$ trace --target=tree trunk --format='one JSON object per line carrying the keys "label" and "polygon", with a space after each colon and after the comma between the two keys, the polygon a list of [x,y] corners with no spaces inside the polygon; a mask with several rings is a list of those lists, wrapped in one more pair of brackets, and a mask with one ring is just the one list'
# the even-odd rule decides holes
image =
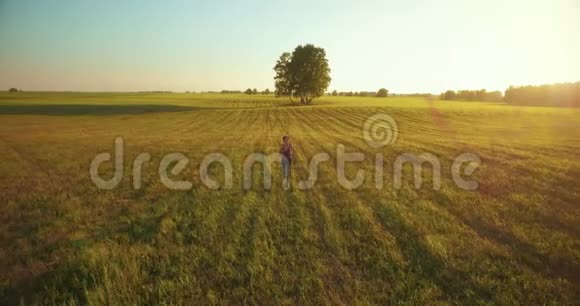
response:
{"label": "tree trunk", "polygon": [[309,95],[302,95],[301,94],[300,99],[301,104],[308,105],[312,104],[313,100],[314,97]]}

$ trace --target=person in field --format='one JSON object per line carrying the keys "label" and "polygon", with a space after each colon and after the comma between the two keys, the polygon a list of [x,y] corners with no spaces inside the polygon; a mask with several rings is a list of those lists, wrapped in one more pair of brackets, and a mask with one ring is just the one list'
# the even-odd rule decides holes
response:
{"label": "person in field", "polygon": [[288,186],[289,184],[290,173],[291,165],[294,153],[294,150],[290,142],[289,136],[285,135],[282,139],[282,143],[280,147],[280,152],[283,156],[281,163],[282,163],[282,168],[283,180],[284,186]]}

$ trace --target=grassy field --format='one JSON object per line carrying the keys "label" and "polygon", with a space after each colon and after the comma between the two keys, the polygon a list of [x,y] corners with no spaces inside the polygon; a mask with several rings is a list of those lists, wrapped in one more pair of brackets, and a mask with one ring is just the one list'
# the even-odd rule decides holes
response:
{"label": "grassy field", "polygon": [[[0,304],[190,304],[196,302],[215,304],[405,303],[414,304],[576,304],[580,298],[580,111],[575,109],[509,106],[501,104],[431,101],[420,98],[394,98],[322,97],[312,106],[299,106],[268,96],[202,94],[22,93],[0,93]],[[282,190],[280,178],[275,175],[272,190],[266,190],[260,185],[258,165],[252,190],[242,190],[241,168],[245,157],[254,152],[276,153],[282,135],[290,134],[298,157],[293,166],[293,184],[308,177],[308,160],[316,153],[327,152],[334,158],[319,166],[319,181],[311,190]],[[425,184],[418,190],[413,187],[411,169],[406,166],[402,189],[393,188],[393,161],[404,152],[434,154],[442,161],[441,190],[434,190],[429,169],[424,172]],[[99,152],[112,152],[116,135],[125,139],[125,177],[117,189],[99,190],[89,178],[89,163]],[[205,154],[219,151],[233,160],[234,189],[210,190],[199,181],[199,165]],[[365,142],[360,131],[369,115],[385,112],[396,120],[400,131],[396,143],[376,150]],[[193,181],[192,191],[174,191],[164,187],[158,176],[160,158],[171,152],[183,152],[191,162],[176,178]],[[367,172],[363,186],[351,192],[337,184],[335,158],[337,144],[343,144],[348,152],[365,152],[365,161],[347,166],[347,175],[352,178],[357,167]],[[473,176],[480,184],[476,191],[462,190],[452,182],[450,168],[454,158],[465,151],[477,154],[483,162]],[[140,190],[133,189],[131,173],[132,161],[144,151],[153,157],[143,170],[144,183]],[[375,153],[384,154],[385,187],[376,190],[372,177]],[[211,172],[221,179],[221,168],[214,167]]]}

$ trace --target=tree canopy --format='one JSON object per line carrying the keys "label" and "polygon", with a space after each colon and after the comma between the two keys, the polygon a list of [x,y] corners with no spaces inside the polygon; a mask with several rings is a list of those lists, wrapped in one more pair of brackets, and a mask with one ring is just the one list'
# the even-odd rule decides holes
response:
{"label": "tree canopy", "polygon": [[276,96],[287,96],[291,99],[298,98],[302,104],[312,104],[314,98],[323,96],[331,81],[329,64],[326,58],[326,53],[324,49],[310,44],[297,46],[292,53],[284,52],[277,61],[274,70],[276,74],[275,78]]}
{"label": "tree canopy", "polygon": [[379,89],[376,95],[378,97],[387,97],[388,95],[388,90],[384,88],[380,88],[382,89]]}

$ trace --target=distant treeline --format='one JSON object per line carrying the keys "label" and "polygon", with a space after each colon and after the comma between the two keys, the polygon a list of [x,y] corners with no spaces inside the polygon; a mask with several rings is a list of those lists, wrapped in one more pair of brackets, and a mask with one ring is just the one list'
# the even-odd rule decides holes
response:
{"label": "distant treeline", "polygon": [[388,90],[384,88],[380,88],[377,92],[371,91],[363,91],[355,92],[351,91],[347,92],[339,92],[335,90],[331,92],[327,93],[327,95],[333,96],[362,97],[387,97],[389,94]]}
{"label": "distant treeline", "polygon": [[502,92],[498,91],[487,92],[484,88],[483,90],[460,90],[458,91],[448,90],[440,95],[440,100],[450,100],[473,101],[478,101],[499,102],[503,101],[503,96]]}
{"label": "distant treeline", "polygon": [[249,88],[244,91],[238,90],[223,90],[219,93],[224,94],[243,94],[254,95],[261,94],[266,95],[271,94],[271,93],[270,89],[266,89],[262,91],[258,91],[255,87],[254,89]]}
{"label": "distant treeline", "polygon": [[[331,96],[345,96],[352,97],[350,96],[359,97],[387,97],[389,94],[388,89],[382,88],[375,92],[373,91],[361,91],[339,92],[335,90],[331,92],[326,93],[326,95]],[[269,89],[262,90],[264,91],[259,91],[256,89],[249,88],[244,91],[238,90],[223,90],[218,93],[226,94],[242,94],[255,95],[259,94],[266,95],[273,94]],[[428,96],[430,94],[416,94],[417,96],[422,95]],[[218,92],[208,92],[211,93],[216,93]]]}
{"label": "distant treeline", "polygon": [[457,91],[449,90],[440,95],[441,100],[481,101],[496,102],[505,102],[514,105],[549,106],[580,107],[580,82],[531,86],[522,86],[518,87],[512,86],[505,90],[505,94],[499,91],[488,92],[484,89],[480,90],[461,90]]}
{"label": "distant treeline", "polygon": [[375,92],[370,92],[366,91],[356,92],[351,91],[349,92],[340,92],[334,91],[330,93],[328,93],[328,95],[335,96],[346,96],[353,97],[351,96],[366,97],[373,97],[377,95],[377,93]]}
{"label": "distant treeline", "polygon": [[388,96],[397,97],[407,97],[426,98],[432,98],[437,96],[429,93],[412,93],[394,94],[395,93],[391,94]]}
{"label": "distant treeline", "polygon": [[[547,106],[580,107],[580,82],[531,86],[523,86],[517,87],[511,86],[505,90],[505,94],[500,91],[493,91],[489,92],[484,89],[478,90],[449,90],[439,95],[439,99],[444,100],[475,101],[500,102],[505,102],[514,105]],[[389,94],[388,89],[382,88],[376,92],[372,91],[359,91],[339,92],[335,90],[326,94],[330,96],[363,97],[380,97],[395,96],[420,97],[430,99],[437,97],[428,93],[394,94]],[[261,91],[249,88],[245,91],[236,90],[208,91],[207,93],[239,94],[258,95],[256,94],[269,95],[273,93],[268,89]],[[169,91],[157,90],[159,91],[138,91],[138,93],[173,93]],[[23,90],[14,87],[7,90],[10,92],[18,92]]]}
{"label": "distant treeline", "polygon": [[564,83],[547,85],[515,87],[511,86],[505,92],[504,100],[508,103],[515,105],[549,106],[580,107],[580,82],[574,83]]}

